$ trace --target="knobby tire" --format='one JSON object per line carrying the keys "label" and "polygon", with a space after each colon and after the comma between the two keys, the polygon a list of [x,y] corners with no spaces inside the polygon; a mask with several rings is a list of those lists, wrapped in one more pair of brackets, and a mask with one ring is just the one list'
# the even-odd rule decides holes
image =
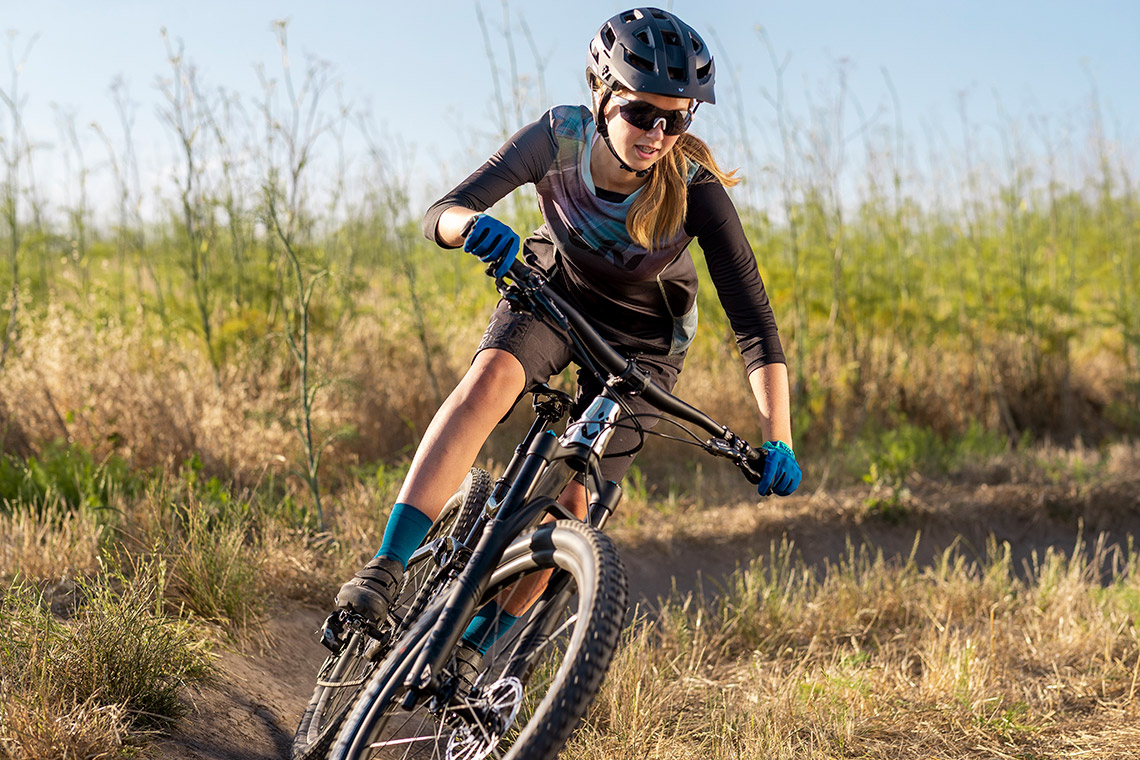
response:
{"label": "knobby tire", "polygon": [[[536,604],[486,655],[483,671],[470,700],[452,698],[444,707],[427,697],[411,710],[403,709],[408,671],[428,636],[438,607],[422,616],[377,670],[366,688],[359,696],[329,756],[338,760],[400,760],[423,759],[478,760],[485,757],[513,760],[553,760],[575,730],[600,687],[617,646],[627,609],[628,590],[624,568],[610,539],[596,529],[575,521],[559,521],[543,525],[512,543],[494,573],[483,604],[522,579],[545,570],[555,571],[543,599],[556,598],[558,604]],[[511,683],[504,675],[522,641],[528,642],[529,665],[519,670],[523,684],[521,699],[503,697],[500,701],[517,703],[518,716],[506,731],[497,724],[509,708],[484,721],[470,719],[474,705],[487,705],[490,695],[502,695]],[[550,630],[554,635],[537,641],[535,631]]]}
{"label": "knobby tire", "polygon": [[[562,588],[562,602],[545,610],[558,616],[548,625],[555,635],[530,647],[536,656],[522,676],[524,684],[518,717],[505,732],[498,732],[495,721],[471,721],[462,717],[472,712],[470,700],[453,701],[444,706],[427,696],[410,711],[401,706],[407,691],[404,679],[430,632],[438,607],[422,616],[376,672],[347,718],[329,757],[338,760],[406,760],[419,759],[480,760],[484,758],[511,760],[553,760],[579,724],[608,671],[625,619],[628,595],[625,569],[610,539],[591,526],[574,521],[547,523],[515,541],[505,552],[480,603],[487,603],[500,591],[537,572],[555,570],[549,589]],[[488,652],[475,694],[502,693],[504,674],[521,639],[531,639],[541,622],[535,619],[536,605]],[[465,732],[477,747],[464,749],[462,735],[456,750],[456,735]]]}

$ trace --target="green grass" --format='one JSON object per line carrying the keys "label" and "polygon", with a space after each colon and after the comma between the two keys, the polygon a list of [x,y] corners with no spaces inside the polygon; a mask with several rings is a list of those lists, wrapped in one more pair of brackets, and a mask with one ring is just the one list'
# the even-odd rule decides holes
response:
{"label": "green grass", "polygon": [[72,511],[86,509],[100,510],[109,509],[119,494],[130,495],[145,479],[145,474],[135,475],[121,456],[113,453],[99,459],[88,449],[56,441],[48,441],[37,454],[23,458],[6,453],[0,454],[0,509],[10,510],[15,507],[43,512],[54,510]]}
{"label": "green grass", "polygon": [[53,614],[43,593],[27,582],[17,581],[5,587],[0,599],[0,679],[4,685],[0,708],[0,757],[24,758],[55,757],[112,757],[127,754],[133,733],[167,726],[186,709],[179,697],[183,685],[205,678],[211,663],[200,632],[164,611],[164,580],[159,566],[137,565],[130,576],[117,572],[73,585],[67,598],[54,600],[68,611],[62,619]]}

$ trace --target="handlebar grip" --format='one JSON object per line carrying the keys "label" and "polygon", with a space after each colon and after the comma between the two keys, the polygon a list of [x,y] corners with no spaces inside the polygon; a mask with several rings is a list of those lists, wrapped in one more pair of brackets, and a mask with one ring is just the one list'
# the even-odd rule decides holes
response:
{"label": "handlebar grip", "polygon": [[766,453],[763,449],[759,449],[749,446],[744,453],[740,466],[746,478],[753,484],[757,484],[761,479],[766,458]]}
{"label": "handlebar grip", "polygon": [[[521,255],[515,258],[509,268],[507,273],[514,279],[523,279],[533,271],[529,265],[524,261]],[[491,274],[490,267],[488,273]]]}

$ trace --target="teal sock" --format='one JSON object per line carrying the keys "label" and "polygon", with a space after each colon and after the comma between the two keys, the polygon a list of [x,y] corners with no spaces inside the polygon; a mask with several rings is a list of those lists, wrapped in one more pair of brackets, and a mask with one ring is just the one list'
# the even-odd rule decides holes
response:
{"label": "teal sock", "polygon": [[482,654],[486,654],[487,650],[517,621],[517,617],[501,610],[496,602],[492,600],[480,610],[472,620],[462,637],[463,641],[474,647]]}
{"label": "teal sock", "polygon": [[376,555],[398,560],[405,568],[411,556],[423,541],[431,527],[433,522],[428,516],[413,506],[403,503],[396,503],[387,523],[381,545]]}

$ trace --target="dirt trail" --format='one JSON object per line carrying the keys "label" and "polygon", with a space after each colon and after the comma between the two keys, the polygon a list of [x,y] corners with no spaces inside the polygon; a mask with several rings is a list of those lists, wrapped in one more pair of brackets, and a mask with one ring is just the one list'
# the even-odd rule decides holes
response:
{"label": "dirt trail", "polygon": [[[665,526],[658,538],[633,544],[616,533],[635,599],[650,607],[674,586],[683,593],[699,588],[714,594],[718,582],[737,567],[767,552],[772,542],[790,538],[807,563],[818,566],[845,557],[848,545],[870,544],[889,556],[909,556],[917,540],[916,559],[924,564],[952,544],[983,557],[989,536],[1011,543],[1016,561],[1052,546],[1069,553],[1081,537],[1090,540],[1103,532],[1109,543],[1125,541],[1127,535],[1140,536],[1140,480],[1132,476],[1082,491],[1063,486],[995,485],[920,483],[913,488],[906,519],[896,523],[860,517],[866,489],[772,500],[760,506],[712,509],[701,513],[702,519],[682,530]],[[264,760],[288,758],[293,729],[311,693],[313,676],[325,656],[314,635],[327,610],[298,607],[279,611],[266,624],[269,645],[243,653],[227,652],[220,657],[218,682],[187,696],[190,713],[170,735],[152,745],[153,756],[173,760]]]}

